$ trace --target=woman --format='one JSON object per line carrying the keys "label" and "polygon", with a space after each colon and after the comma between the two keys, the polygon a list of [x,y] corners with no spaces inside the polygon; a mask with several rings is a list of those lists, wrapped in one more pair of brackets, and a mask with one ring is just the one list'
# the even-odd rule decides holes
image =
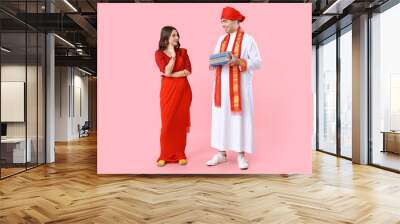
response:
{"label": "woman", "polygon": [[192,97],[191,89],[188,81],[187,76],[191,74],[191,64],[186,49],[180,47],[178,30],[171,26],[164,26],[161,31],[159,43],[159,48],[155,53],[155,59],[160,71],[162,72],[160,96],[161,118],[162,123],[160,139],[160,144],[161,150],[160,155],[157,161],[158,166],[163,166],[167,163],[177,162],[181,165],[186,165],[187,163],[185,152],[186,140],[186,135],[189,131],[190,123],[190,108]]}

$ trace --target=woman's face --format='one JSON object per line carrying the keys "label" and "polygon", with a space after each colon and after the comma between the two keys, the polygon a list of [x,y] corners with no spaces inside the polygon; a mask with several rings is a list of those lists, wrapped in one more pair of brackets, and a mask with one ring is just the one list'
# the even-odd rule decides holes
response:
{"label": "woman's face", "polygon": [[171,33],[170,37],[169,38],[169,44],[174,45],[172,46],[177,46],[178,42],[179,42],[179,38],[178,34],[176,30],[173,30]]}

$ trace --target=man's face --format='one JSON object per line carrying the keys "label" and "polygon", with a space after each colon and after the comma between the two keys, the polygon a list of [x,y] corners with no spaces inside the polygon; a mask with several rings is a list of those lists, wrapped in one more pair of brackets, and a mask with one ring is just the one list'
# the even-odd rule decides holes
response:
{"label": "man's face", "polygon": [[221,25],[225,32],[227,33],[231,33],[235,31],[237,29],[238,25],[238,21],[234,20],[222,19],[221,21]]}

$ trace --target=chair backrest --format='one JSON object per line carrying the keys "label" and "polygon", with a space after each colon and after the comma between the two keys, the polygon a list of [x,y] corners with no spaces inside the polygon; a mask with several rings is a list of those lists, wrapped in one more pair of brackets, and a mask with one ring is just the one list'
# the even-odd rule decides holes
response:
{"label": "chair backrest", "polygon": [[82,128],[89,128],[90,127],[89,123],[90,125],[89,121],[85,121],[84,126],[83,124]]}

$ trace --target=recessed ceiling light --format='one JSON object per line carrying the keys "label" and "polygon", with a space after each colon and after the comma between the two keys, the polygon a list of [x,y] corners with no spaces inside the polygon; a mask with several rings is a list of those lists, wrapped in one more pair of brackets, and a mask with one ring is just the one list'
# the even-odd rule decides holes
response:
{"label": "recessed ceiling light", "polygon": [[1,51],[3,51],[7,53],[10,53],[12,51],[6,48],[2,47],[1,46]]}

